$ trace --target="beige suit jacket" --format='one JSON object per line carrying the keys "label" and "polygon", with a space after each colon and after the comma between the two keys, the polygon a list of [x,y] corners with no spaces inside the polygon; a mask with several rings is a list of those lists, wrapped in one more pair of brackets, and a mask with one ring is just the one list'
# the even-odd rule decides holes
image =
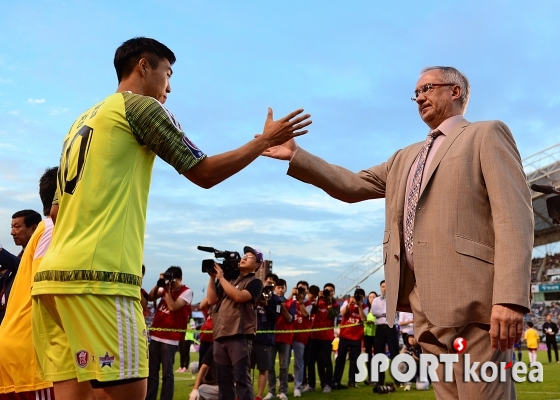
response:
{"label": "beige suit jacket", "polygon": [[462,120],[452,130],[439,147],[430,166],[420,194],[415,220],[413,252],[415,268],[414,273],[409,269],[404,256],[403,219],[406,184],[409,171],[423,143],[416,143],[396,152],[388,161],[357,173],[326,162],[299,148],[290,163],[289,175],[320,188],[333,197],[351,203],[370,199],[385,198],[386,224],[383,241],[383,255],[387,293],[387,321],[393,323],[396,311],[410,311],[408,297],[416,282],[423,310],[431,324],[442,327],[457,327],[476,322],[489,324],[493,304],[516,304],[529,311],[530,270],[534,232],[534,224],[530,194],[515,141],[507,126],[500,121],[470,122]]}

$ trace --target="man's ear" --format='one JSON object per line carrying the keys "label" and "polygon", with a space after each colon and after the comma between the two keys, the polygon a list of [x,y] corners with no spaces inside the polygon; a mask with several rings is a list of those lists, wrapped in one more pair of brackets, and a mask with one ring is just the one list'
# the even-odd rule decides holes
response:
{"label": "man's ear", "polygon": [[452,89],[452,95],[453,99],[458,99],[461,97],[462,91],[461,87],[458,85],[454,85]]}
{"label": "man's ear", "polygon": [[137,68],[139,73],[142,77],[146,76],[147,72],[147,70],[150,66],[148,61],[146,58],[142,58],[138,61],[137,66]]}

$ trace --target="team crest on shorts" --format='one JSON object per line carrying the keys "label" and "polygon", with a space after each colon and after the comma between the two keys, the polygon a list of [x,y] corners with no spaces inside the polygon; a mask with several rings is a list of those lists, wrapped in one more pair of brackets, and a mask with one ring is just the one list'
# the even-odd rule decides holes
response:
{"label": "team crest on shorts", "polygon": [[77,365],[81,368],[85,368],[89,363],[89,354],[88,352],[84,350],[79,350],[75,355]]}
{"label": "team crest on shorts", "polygon": [[99,362],[101,366],[101,368],[106,367],[104,366],[112,367],[112,365],[115,361],[115,356],[111,356],[107,353],[109,352],[107,350],[105,354],[106,355],[99,357]]}

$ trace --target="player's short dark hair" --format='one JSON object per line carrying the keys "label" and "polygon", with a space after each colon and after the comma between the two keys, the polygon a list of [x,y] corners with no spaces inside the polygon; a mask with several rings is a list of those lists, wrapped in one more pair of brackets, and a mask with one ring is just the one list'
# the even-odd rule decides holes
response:
{"label": "player's short dark hair", "polygon": [[315,285],[311,285],[308,290],[308,292],[315,296],[318,296],[320,291],[320,289],[319,287]]}
{"label": "player's short dark hair", "polygon": [[177,266],[172,266],[168,268],[166,272],[171,273],[173,276],[173,278],[182,279],[182,271],[181,267]]}
{"label": "player's short dark hair", "polygon": [[533,322],[529,321],[528,323],[527,321],[527,324],[529,328],[533,328],[534,325]]}
{"label": "player's short dark hair", "polygon": [[385,280],[383,280],[380,282],[380,287],[384,282],[385,284]]}
{"label": "player's short dark hair", "polygon": [[287,285],[286,280],[282,279],[278,279],[276,283],[276,286],[283,286],[287,287]]}
{"label": "player's short dark hair", "polygon": [[275,284],[277,283],[279,279],[277,275],[273,273],[268,273],[265,278],[265,280],[271,278],[275,283]]}
{"label": "player's short dark hair", "polygon": [[12,215],[12,219],[23,217],[24,223],[27,228],[28,228],[34,225],[38,225],[40,223],[42,219],[41,215],[37,212],[33,210],[27,209],[23,210],[21,210],[17,212]]}
{"label": "player's short dark hair", "polygon": [[119,83],[131,74],[135,66],[141,58],[146,58],[152,69],[156,69],[162,59],[167,59],[172,66],[176,60],[174,53],[165,45],[153,39],[144,37],[136,37],[126,41],[116,49],[114,60],[114,65],[117,75]]}
{"label": "player's short dark hair", "polygon": [[335,289],[336,291],[335,287],[336,286],[332,283],[325,283],[324,285],[324,289],[328,287],[332,287],[334,291]]}
{"label": "player's short dark hair", "polygon": [[47,168],[44,173],[41,177],[39,183],[39,193],[43,206],[43,215],[48,216],[51,210],[53,199],[54,199],[57,185],[57,179],[58,167],[53,167],[51,168]]}
{"label": "player's short dark hair", "polygon": [[301,285],[306,286],[304,287],[309,288],[309,283],[307,281],[301,280],[297,282],[296,287],[300,286]]}

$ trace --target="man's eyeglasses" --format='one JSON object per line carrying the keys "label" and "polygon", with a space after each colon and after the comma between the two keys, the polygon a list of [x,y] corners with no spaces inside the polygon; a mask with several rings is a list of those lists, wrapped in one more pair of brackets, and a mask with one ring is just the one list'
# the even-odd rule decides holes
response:
{"label": "man's eyeglasses", "polygon": [[434,90],[435,87],[442,86],[452,86],[456,85],[452,83],[443,84],[431,83],[427,83],[422,86],[418,89],[414,91],[414,95],[415,96],[411,97],[411,101],[415,102],[420,94],[424,94],[425,95],[430,92]]}
{"label": "man's eyeglasses", "polygon": [[240,258],[244,259],[253,259],[256,257],[253,255],[245,255]]}

